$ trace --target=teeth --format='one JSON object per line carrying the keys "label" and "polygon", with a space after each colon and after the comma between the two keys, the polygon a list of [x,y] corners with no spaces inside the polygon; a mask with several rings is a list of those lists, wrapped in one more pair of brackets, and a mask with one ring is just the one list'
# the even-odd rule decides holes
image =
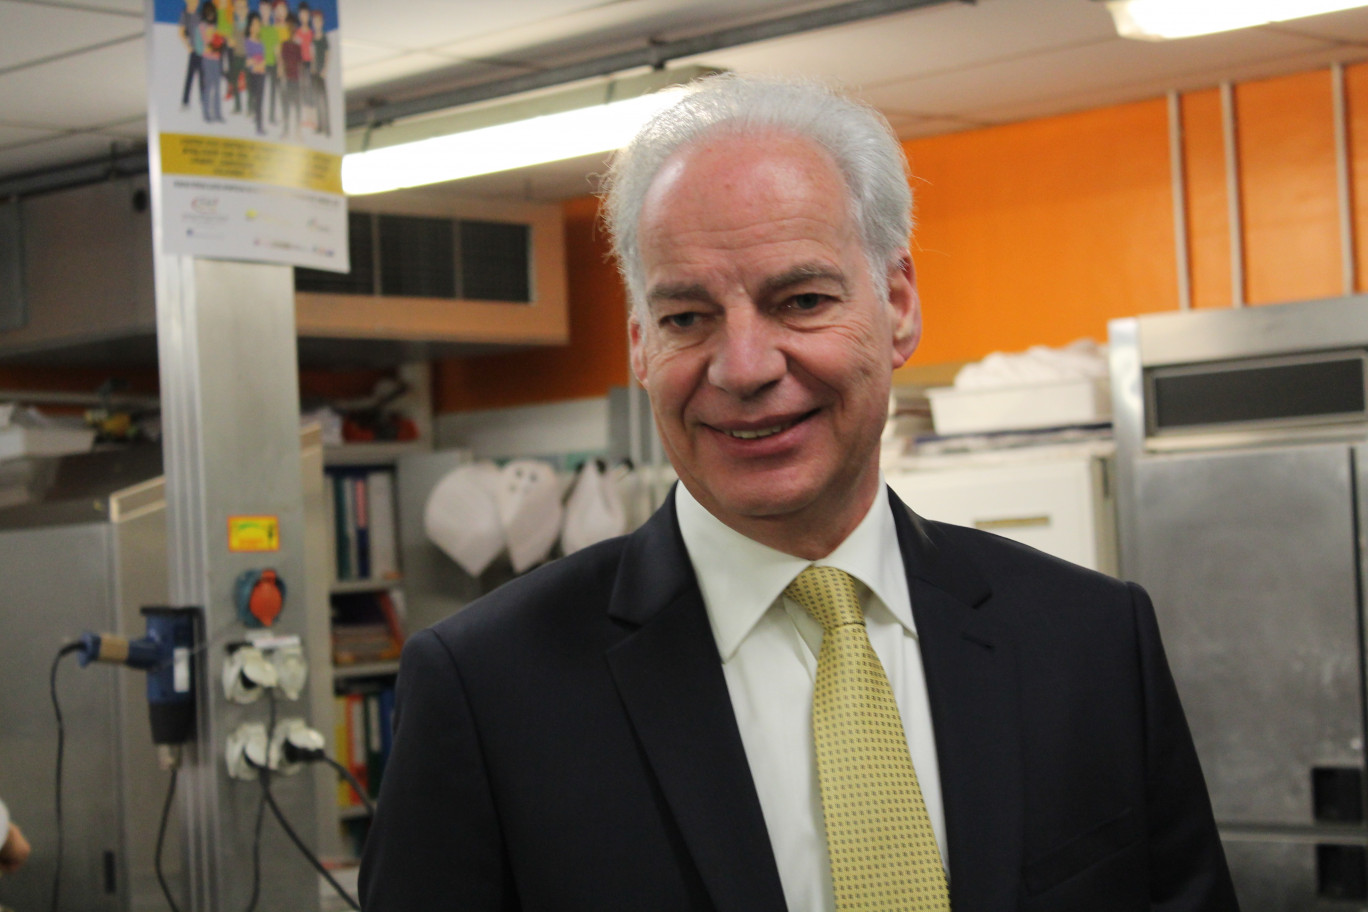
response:
{"label": "teeth", "polygon": [[747,440],[763,438],[776,434],[792,426],[792,423],[756,430],[746,430],[724,431],[730,436],[740,439]]}

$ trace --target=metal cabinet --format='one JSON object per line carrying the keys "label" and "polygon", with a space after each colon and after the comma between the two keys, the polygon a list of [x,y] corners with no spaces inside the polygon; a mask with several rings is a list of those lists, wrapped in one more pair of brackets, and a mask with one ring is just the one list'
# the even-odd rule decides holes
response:
{"label": "metal cabinet", "polygon": [[1153,596],[1169,660],[1201,761],[1244,912],[1368,909],[1368,817],[1366,813],[1364,580],[1368,479],[1368,300],[1357,298],[1233,311],[1160,315],[1113,322],[1111,336],[1122,575],[1142,583]]}

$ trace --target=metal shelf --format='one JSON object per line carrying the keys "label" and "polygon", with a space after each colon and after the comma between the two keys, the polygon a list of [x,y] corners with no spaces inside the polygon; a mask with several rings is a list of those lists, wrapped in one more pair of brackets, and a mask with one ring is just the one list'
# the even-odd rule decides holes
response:
{"label": "metal shelf", "polygon": [[363,663],[349,665],[333,665],[333,677],[334,681],[365,677],[372,677],[396,674],[399,669],[399,660],[394,660]]}
{"label": "metal shelf", "polygon": [[345,444],[324,447],[324,462],[326,466],[352,466],[392,464],[405,454],[427,451],[428,447],[421,439],[410,441],[391,441]]}
{"label": "metal shelf", "polygon": [[329,584],[329,594],[340,594],[374,592],[402,587],[402,577],[392,577],[390,578],[376,578],[352,580],[334,580]]}

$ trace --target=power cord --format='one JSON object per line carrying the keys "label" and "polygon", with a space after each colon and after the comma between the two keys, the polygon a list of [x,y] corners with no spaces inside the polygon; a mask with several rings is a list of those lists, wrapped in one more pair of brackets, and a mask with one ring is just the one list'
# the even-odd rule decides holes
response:
{"label": "power cord", "polygon": [[81,649],[81,643],[75,642],[64,645],[59,649],[52,663],[50,675],[50,691],[57,727],[57,741],[54,802],[56,826],[56,843],[51,908],[52,912],[58,912],[59,902],[64,834],[62,811],[62,779],[65,733],[57,690],[57,673],[62,658]]}
{"label": "power cord", "polygon": [[[262,799],[286,834],[314,868],[351,909],[360,911],[360,904],[351,897],[307,846],[286,819],[275,800],[270,788],[271,769],[255,764],[249,753],[245,758],[248,764],[256,768],[258,772]],[[259,890],[260,806],[254,845],[254,883],[252,901],[247,912],[255,909]],[[268,690],[270,713],[270,726],[267,731],[274,731],[276,722],[276,705],[274,692]],[[286,753],[290,753],[287,741]]]}
{"label": "power cord", "polygon": [[[246,912],[255,912],[260,897],[261,875],[260,853],[262,828],[266,803],[264,791],[259,798],[254,828],[252,856],[253,872],[253,883],[251,896]],[[276,723],[277,706],[274,689],[268,689],[266,693],[269,707],[268,731],[273,731]]]}
{"label": "power cord", "polygon": [[360,908],[359,903],[351,897],[313,853],[309,849],[286,819],[275,800],[270,788],[271,770],[258,767],[259,777],[263,798],[277,821],[290,839],[315,869],[329,884],[350,908],[359,912]]}
{"label": "power cord", "polygon": [[163,849],[169,816],[176,790],[180,763],[179,748],[177,748],[174,765],[171,767],[169,785],[163,807],[159,825],[154,858],[155,874],[166,901],[172,912],[179,912],[164,874],[162,864]]}
{"label": "power cord", "polygon": [[285,750],[287,759],[311,761],[320,760],[328,764],[344,777],[359,798],[369,814],[373,817],[375,813],[375,805],[353,773],[343,765],[320,751],[318,756],[309,756],[307,752],[299,751],[293,758],[288,744]]}

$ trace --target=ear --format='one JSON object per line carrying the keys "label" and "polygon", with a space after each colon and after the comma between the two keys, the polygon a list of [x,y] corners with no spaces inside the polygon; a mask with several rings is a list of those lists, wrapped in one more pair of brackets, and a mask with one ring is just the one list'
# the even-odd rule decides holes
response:
{"label": "ear", "polygon": [[901,367],[911,356],[917,347],[921,337],[921,312],[915,272],[910,253],[904,252],[901,258],[890,264],[888,273],[889,303],[893,318],[893,370]]}
{"label": "ear", "polygon": [[628,320],[630,363],[632,372],[638,383],[645,389],[647,374],[643,337],[644,329],[634,309]]}

